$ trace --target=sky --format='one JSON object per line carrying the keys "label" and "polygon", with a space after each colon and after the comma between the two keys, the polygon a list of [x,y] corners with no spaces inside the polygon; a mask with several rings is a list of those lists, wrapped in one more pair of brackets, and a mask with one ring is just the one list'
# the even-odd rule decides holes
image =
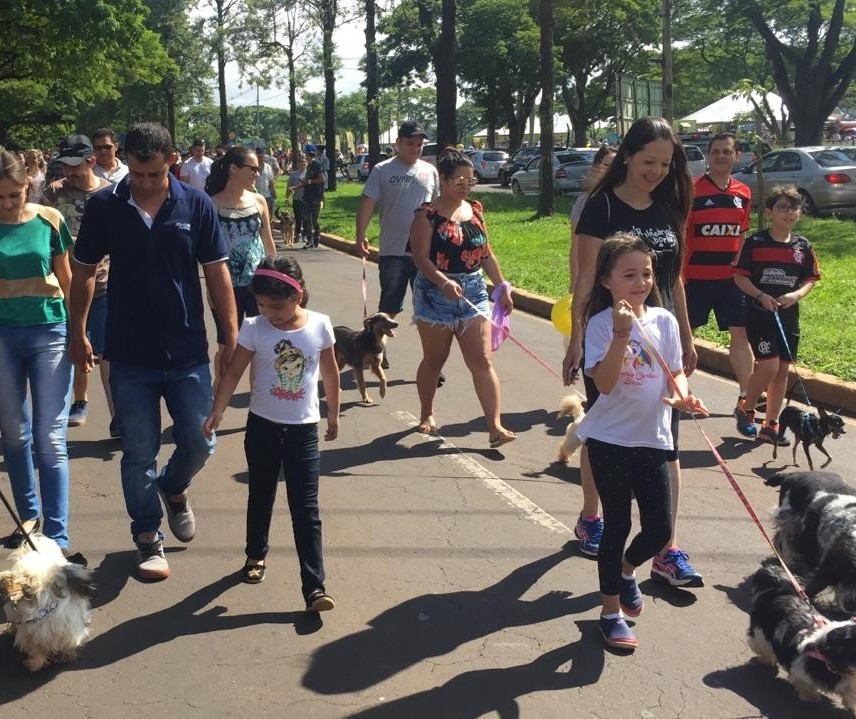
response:
{"label": "sky", "polygon": [[[348,94],[360,89],[360,84],[364,79],[364,72],[359,69],[359,63],[365,53],[365,33],[357,30],[353,22],[335,29],[333,39],[336,53],[340,59],[342,69],[336,74],[336,94]],[[256,104],[257,92],[255,85],[249,86],[246,81],[241,82],[236,63],[228,63],[226,74],[226,88],[227,104],[236,106]],[[288,93],[287,86],[281,88],[274,85],[267,89],[261,88],[258,92],[258,103],[263,106],[288,109]],[[319,77],[308,82],[306,89],[312,92],[323,91],[323,77]],[[212,102],[216,102],[216,82],[212,90]]]}

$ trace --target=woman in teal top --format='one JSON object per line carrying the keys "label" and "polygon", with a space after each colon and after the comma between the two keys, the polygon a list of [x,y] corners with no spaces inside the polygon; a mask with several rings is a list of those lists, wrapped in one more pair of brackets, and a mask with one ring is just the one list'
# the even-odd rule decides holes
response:
{"label": "woman in teal top", "polygon": [[[55,209],[27,203],[27,176],[25,167],[13,153],[0,150],[0,435],[16,508],[26,530],[39,529],[66,551],[69,545],[68,524],[68,499],[69,477],[66,433],[71,387],[71,366],[67,350],[67,318],[65,302],[70,283],[69,250],[72,240],[61,214]],[[24,539],[17,530],[1,540],[6,548],[19,547]],[[37,494],[33,456],[38,469],[39,489]],[[28,384],[32,398],[32,412],[27,398]]]}

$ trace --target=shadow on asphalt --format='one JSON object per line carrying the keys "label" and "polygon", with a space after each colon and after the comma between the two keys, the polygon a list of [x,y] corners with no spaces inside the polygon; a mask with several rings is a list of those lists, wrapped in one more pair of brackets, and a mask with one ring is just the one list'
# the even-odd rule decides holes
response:
{"label": "shadow on asphalt", "polygon": [[[510,627],[527,626],[590,610],[600,604],[599,593],[593,592],[573,598],[566,592],[550,592],[534,600],[521,600],[522,595],[550,570],[572,555],[570,543],[557,552],[520,567],[495,584],[484,589],[424,595],[412,598],[387,610],[370,621],[368,629],[331,642],[315,651],[301,684],[323,696],[363,691],[431,657],[443,656],[462,645]],[[532,663],[501,669],[481,670],[460,674],[442,686],[368,709],[354,717],[479,717],[496,710],[502,716],[518,716],[515,698],[535,691],[578,687],[596,682],[603,670],[603,651],[595,622],[579,621],[582,637],[578,642],[543,654]],[[570,669],[559,671],[570,661]]]}
{"label": "shadow on asphalt", "polygon": [[[302,611],[283,612],[277,611],[249,614],[227,615],[228,607],[220,605],[208,606],[228,590],[242,583],[240,573],[235,572],[203,587],[169,608],[134,618],[113,627],[91,639],[74,663],[55,665],[33,675],[23,667],[21,655],[14,649],[11,635],[0,636],[0,704],[11,702],[43,687],[60,673],[87,670],[111,665],[158,645],[168,643],[179,637],[236,629],[262,624],[267,625],[292,624],[297,634],[309,634],[321,628],[322,623],[318,615]],[[101,582],[95,602],[95,606],[103,606],[116,597],[128,578],[127,566],[132,566],[133,560],[128,551],[109,554],[96,570],[96,577]]]}
{"label": "shadow on asphalt", "polygon": [[726,689],[736,694],[758,709],[758,715],[772,719],[791,719],[795,717],[812,717],[812,719],[841,719],[848,714],[827,698],[817,702],[806,702],[799,699],[791,685],[782,677],[777,677],[774,670],[753,659],[744,664],[709,673],[703,679],[705,685],[715,689]]}
{"label": "shadow on asphalt", "polygon": [[539,691],[557,691],[590,685],[598,682],[604,666],[604,652],[598,647],[601,643],[597,623],[593,620],[575,621],[582,635],[579,641],[543,654],[531,663],[503,668],[478,670],[462,673],[441,686],[392,701],[350,715],[349,719],[399,719],[404,716],[413,719],[447,717],[466,719],[496,714],[502,717],[520,717],[520,709],[516,701],[519,697]]}

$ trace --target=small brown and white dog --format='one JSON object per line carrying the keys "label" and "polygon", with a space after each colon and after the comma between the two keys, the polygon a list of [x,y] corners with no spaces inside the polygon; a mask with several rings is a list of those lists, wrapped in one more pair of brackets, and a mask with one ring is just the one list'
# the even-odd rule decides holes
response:
{"label": "small brown and white dog", "polygon": [[336,359],[340,369],[348,365],[352,367],[362,402],[369,404],[373,403],[365,388],[364,370],[369,369],[380,380],[379,393],[381,398],[386,397],[387,379],[381,366],[386,338],[394,336],[394,331],[400,324],[387,314],[382,312],[377,312],[366,318],[361,331],[342,326],[334,327],[335,344],[334,348]]}
{"label": "small brown and white dog", "polygon": [[585,415],[581,400],[576,394],[568,394],[561,401],[557,416],[559,418],[570,416],[573,420],[567,427],[565,436],[559,448],[558,457],[560,461],[567,462],[579,448],[583,443],[576,434],[576,430]]}
{"label": "small brown and white dog", "polygon": [[26,542],[11,554],[12,570],[0,572],[0,602],[11,625],[15,647],[25,655],[24,665],[31,671],[38,671],[50,663],[72,660],[88,636],[90,619],[90,601],[95,589],[90,570],[66,560],[59,546],[52,540],[40,534],[31,534],[31,538],[37,549],[33,551]]}
{"label": "small brown and white dog", "polygon": [[276,208],[275,215],[279,221],[283,244],[287,247],[294,245],[294,219],[291,213],[283,207]]}

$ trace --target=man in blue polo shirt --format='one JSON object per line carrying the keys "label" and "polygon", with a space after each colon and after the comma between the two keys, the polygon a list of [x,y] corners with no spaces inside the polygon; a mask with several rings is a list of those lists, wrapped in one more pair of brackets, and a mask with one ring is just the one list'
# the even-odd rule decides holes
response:
{"label": "man in blue polo shirt", "polygon": [[[166,129],[155,123],[141,123],[130,128],[126,141],[129,175],[123,181],[92,196],[85,210],[75,246],[71,294],[70,351],[76,366],[86,372],[93,368],[92,349],[85,335],[86,319],[93,295],[96,266],[106,254],[111,258],[111,279],[107,294],[108,305],[105,356],[111,363],[110,383],[122,438],[121,478],[133,538],[137,546],[137,572],[141,579],[156,580],[170,576],[160,528],[163,500],[171,532],[183,543],[193,540],[196,523],[186,495],[192,478],[204,465],[215,446],[200,431],[213,403],[199,268],[201,264],[216,313],[225,330],[226,343],[221,362],[228,365],[236,344],[237,318],[227,265],[228,251],[213,204],[203,192],[178,182],[168,171],[174,160],[172,139]],[[174,452],[158,474],[157,458],[161,442],[160,399],[164,399],[173,421]]]}

